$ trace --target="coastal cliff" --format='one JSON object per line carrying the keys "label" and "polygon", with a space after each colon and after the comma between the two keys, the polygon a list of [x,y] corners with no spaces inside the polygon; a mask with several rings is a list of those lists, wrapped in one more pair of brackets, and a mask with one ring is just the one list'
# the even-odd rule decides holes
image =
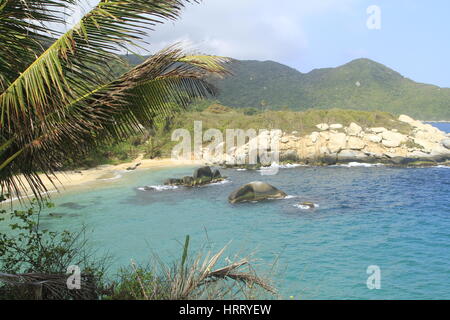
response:
{"label": "coastal cliff", "polygon": [[[275,139],[279,140],[280,162],[289,163],[299,163],[321,165],[355,162],[392,164],[397,165],[423,165],[439,163],[443,163],[450,160],[450,136],[429,124],[414,119],[403,114],[397,120],[407,125],[402,132],[396,129],[387,129],[383,127],[365,127],[354,122],[347,126],[337,123],[320,123],[316,125],[317,130],[307,135],[302,135],[295,131],[291,132],[271,132],[262,133],[254,139],[266,140]],[[212,164],[228,165],[237,163],[237,159],[248,158],[250,141],[242,147],[231,149],[231,154],[222,155],[218,157],[208,154],[209,159]]]}

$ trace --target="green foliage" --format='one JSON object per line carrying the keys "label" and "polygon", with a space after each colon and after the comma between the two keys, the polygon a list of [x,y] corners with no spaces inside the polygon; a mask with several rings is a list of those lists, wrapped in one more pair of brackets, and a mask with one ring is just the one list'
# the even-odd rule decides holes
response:
{"label": "green foliage", "polygon": [[[84,237],[85,233],[84,229],[77,233],[66,231],[58,232],[40,228],[40,211],[42,207],[38,207],[34,200],[31,207],[26,210],[15,210],[8,214],[6,210],[0,210],[0,220],[3,229],[7,225],[8,231],[0,233],[0,272],[14,275],[21,274],[61,275],[65,277],[68,267],[74,265],[79,267],[85,279],[90,279],[89,288],[99,292],[102,290],[102,283],[106,268],[106,257],[97,260],[93,258],[94,253],[87,246],[87,241]],[[25,299],[34,298],[35,293],[24,286],[13,286],[0,280],[0,299]],[[67,289],[59,292],[57,297],[51,292],[44,293],[44,298],[69,298],[73,296]],[[51,208],[54,204],[47,203],[46,207]]]}
{"label": "green foliage", "polygon": [[[76,0],[50,1],[32,0],[4,1],[0,2],[0,39],[4,40],[0,49],[0,103],[1,107],[0,128],[0,180],[2,193],[21,193],[25,183],[39,200],[46,189],[39,172],[50,176],[75,159],[83,157],[107,144],[119,141],[139,132],[142,127],[151,128],[163,117],[169,117],[200,98],[209,97],[214,94],[214,87],[206,80],[213,73],[219,77],[229,73],[224,66],[229,59],[215,56],[187,55],[177,46],[171,46],[149,57],[133,68],[125,60],[114,54],[137,45],[154,25],[177,18],[188,0],[116,0],[100,1],[71,28],[62,33],[52,29],[59,24],[65,24],[69,18],[68,9]],[[126,150],[127,146],[118,144],[117,149],[112,151],[119,161],[124,161],[134,151]],[[58,35],[56,39],[43,34]],[[94,163],[99,160],[95,154]]]}
{"label": "green foliage", "polygon": [[219,89],[218,98],[223,104],[238,108],[254,108],[261,109],[263,100],[266,108],[277,110],[288,107],[293,110],[344,108],[349,109],[374,111],[379,110],[399,114],[407,114],[415,118],[425,120],[450,120],[450,89],[415,82],[380,64],[367,59],[359,59],[337,68],[317,69],[305,74],[281,64],[269,61],[264,62],[254,61],[238,61],[231,66],[234,76],[212,81]]}
{"label": "green foliage", "polygon": [[[330,109],[335,108],[374,111],[386,111],[397,115],[402,114],[407,114],[415,118],[425,120],[450,120],[450,89],[414,82],[382,64],[366,59],[358,59],[336,68],[315,69],[308,73],[302,73],[285,65],[271,61],[241,61],[235,60],[230,67],[233,75],[222,79],[211,78],[211,82],[218,88],[218,99],[222,104],[236,108],[249,108],[261,111],[268,110],[290,110],[303,111],[310,109]],[[127,58],[131,65],[136,64],[139,60]]]}

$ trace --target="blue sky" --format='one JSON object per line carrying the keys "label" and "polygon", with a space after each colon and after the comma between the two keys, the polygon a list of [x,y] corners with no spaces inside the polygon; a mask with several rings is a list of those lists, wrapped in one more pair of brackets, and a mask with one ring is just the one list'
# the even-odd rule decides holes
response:
{"label": "blue sky", "polygon": [[[445,87],[450,87],[450,1],[445,0],[286,0],[203,0],[201,4],[188,5],[181,16],[180,20],[157,27],[156,32],[150,34],[150,53],[176,42],[182,41],[189,49],[205,53],[229,56],[238,59],[273,60],[289,65],[303,72],[307,72],[315,68],[332,67],[344,64],[355,58],[366,57],[387,65],[407,77],[419,82],[430,83]],[[372,5],[377,5],[381,10],[381,30],[369,30],[366,23],[369,18],[367,8]]]}

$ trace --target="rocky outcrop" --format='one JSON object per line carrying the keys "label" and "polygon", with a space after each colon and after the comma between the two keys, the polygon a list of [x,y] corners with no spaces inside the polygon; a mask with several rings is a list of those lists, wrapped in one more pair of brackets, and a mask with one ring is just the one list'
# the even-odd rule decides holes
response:
{"label": "rocky outcrop", "polygon": [[[321,123],[316,126],[318,130],[307,135],[302,136],[296,131],[292,133],[282,132],[269,133],[267,131],[254,139],[268,142],[278,139],[279,143],[280,161],[310,164],[332,164],[351,161],[364,162],[372,162],[403,165],[423,161],[442,162],[450,159],[450,139],[448,135],[431,125],[415,120],[408,116],[403,115],[398,118],[398,129],[379,127],[365,127],[355,123],[351,123],[347,126],[334,123]],[[223,165],[236,163],[236,159],[243,159],[248,158],[249,148],[249,143],[239,148],[234,148],[232,153],[211,159],[211,163]]]}
{"label": "rocky outcrop", "polygon": [[200,186],[208,184],[222,181],[226,179],[226,177],[222,177],[221,172],[217,169],[213,171],[210,166],[205,166],[195,170],[193,176],[186,176],[181,179],[173,178],[169,179],[164,182],[165,185],[174,186],[182,186],[189,187]]}
{"label": "rocky outcrop", "polygon": [[257,181],[258,182],[252,182],[243,186],[242,186],[229,195],[229,202],[233,204],[235,203],[248,202],[260,201],[272,199],[279,199],[286,198],[287,194],[271,185],[266,183]]}

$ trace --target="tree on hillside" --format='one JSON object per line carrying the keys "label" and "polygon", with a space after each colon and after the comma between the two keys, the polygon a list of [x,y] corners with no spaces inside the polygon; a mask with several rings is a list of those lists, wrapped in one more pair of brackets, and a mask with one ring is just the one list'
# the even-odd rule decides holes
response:
{"label": "tree on hillside", "polygon": [[42,197],[46,189],[38,173],[44,173],[50,180],[66,160],[82,156],[96,146],[122,138],[139,131],[143,123],[149,124],[157,116],[168,115],[175,111],[174,106],[186,107],[193,99],[202,98],[214,93],[214,89],[205,79],[209,74],[225,75],[227,71],[224,66],[228,59],[220,57],[200,55],[187,55],[178,46],[172,46],[151,56],[141,64],[118,77],[113,76],[111,64],[124,63],[116,54],[129,50],[143,42],[143,37],[158,23],[177,18],[186,3],[198,1],[180,0],[102,0],[76,24],[65,33],[58,32],[56,25],[64,25],[68,19],[71,8],[78,0],[0,0],[0,104],[1,108],[0,129],[0,178],[1,196],[12,193],[21,193],[27,184],[36,197]]}

